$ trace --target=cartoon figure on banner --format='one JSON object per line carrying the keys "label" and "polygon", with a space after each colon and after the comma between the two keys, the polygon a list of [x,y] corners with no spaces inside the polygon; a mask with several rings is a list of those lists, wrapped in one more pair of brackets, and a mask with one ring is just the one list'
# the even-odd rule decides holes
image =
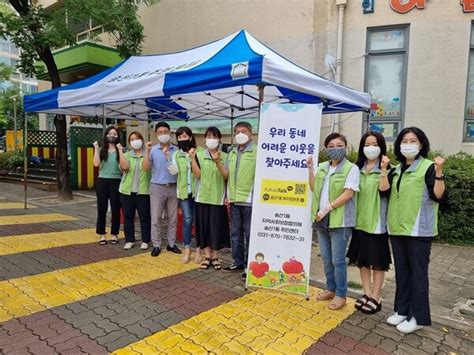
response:
{"label": "cartoon figure on banner", "polygon": [[287,274],[288,283],[292,285],[300,284],[300,283],[304,282],[305,278],[305,273],[303,264],[294,257],[293,257],[288,260],[282,264],[282,268],[283,272]]}
{"label": "cartoon figure on banner", "polygon": [[[255,256],[255,261],[252,261],[249,265],[250,272],[251,272],[253,276],[257,279],[261,279],[263,277],[268,273],[269,269],[269,264],[265,262],[264,261],[264,254],[259,252]],[[258,280],[259,284],[262,285],[260,280]]]}

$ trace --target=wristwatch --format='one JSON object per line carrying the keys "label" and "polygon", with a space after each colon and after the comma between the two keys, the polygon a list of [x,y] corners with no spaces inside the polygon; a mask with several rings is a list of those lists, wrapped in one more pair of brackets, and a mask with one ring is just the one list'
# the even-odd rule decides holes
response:
{"label": "wristwatch", "polygon": [[444,180],[445,175],[443,173],[440,177],[436,176],[435,177],[436,180]]}

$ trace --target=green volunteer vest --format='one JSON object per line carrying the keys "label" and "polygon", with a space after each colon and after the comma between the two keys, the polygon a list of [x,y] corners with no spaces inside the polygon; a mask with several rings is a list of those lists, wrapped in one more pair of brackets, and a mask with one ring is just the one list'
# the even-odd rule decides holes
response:
{"label": "green volunteer vest", "polygon": [[122,180],[119,189],[120,193],[127,195],[130,195],[132,189],[135,167],[138,162],[139,165],[139,186],[138,195],[149,195],[150,184],[151,178],[151,171],[144,171],[142,168],[143,158],[144,160],[143,154],[139,159],[132,157],[131,151],[124,153],[125,158],[126,158],[130,165],[129,170],[122,175]]}
{"label": "green volunteer vest", "polygon": [[388,205],[387,227],[390,235],[412,236],[425,237],[432,237],[438,234],[437,220],[438,216],[438,203],[430,199],[428,189],[425,182],[425,175],[428,169],[433,163],[429,159],[419,158],[413,162],[411,166],[403,173],[398,192],[397,186],[401,171],[401,164],[396,167],[393,174],[390,197]]}
{"label": "green volunteer vest", "polygon": [[235,179],[237,156],[238,156],[237,147],[233,148],[229,153],[227,162],[229,174],[228,181],[228,198],[231,203],[251,203],[253,191],[256,165],[256,159],[257,149],[256,144],[251,143],[241,153],[239,165],[237,173],[237,179]]}
{"label": "green volunteer vest", "polygon": [[[178,169],[177,186],[177,197],[182,200],[188,199],[188,169],[191,169],[191,158],[179,150],[174,152],[173,159],[176,163]],[[195,184],[195,180],[194,176],[191,171],[191,193],[194,197]]]}
{"label": "green volunteer vest", "polygon": [[[201,173],[200,177],[196,183],[196,194],[195,201],[200,203],[216,205],[224,205],[226,183],[224,178],[219,171],[215,162],[214,162],[207,149],[196,152],[196,156],[199,162]],[[227,158],[227,154],[223,152],[220,152],[220,160],[223,165]]]}
{"label": "green volunteer vest", "polygon": [[[380,169],[377,164],[368,174],[364,168],[361,169],[360,178],[359,191],[357,194],[357,204],[356,229],[361,230],[367,233],[376,234],[374,233],[381,234],[386,232],[386,218],[387,204],[386,199],[380,196],[379,188],[380,172]],[[380,230],[377,231],[377,227],[380,223]]]}
{"label": "green volunteer vest", "polygon": [[[329,228],[354,227],[355,225],[355,207],[354,203],[355,197],[354,197],[345,204],[333,210],[329,214]],[[336,169],[329,179],[329,200],[333,201],[341,195],[344,190],[344,186],[349,172],[354,165],[354,164],[345,159],[339,163]],[[317,212],[319,211],[319,207],[322,189],[325,177],[329,172],[330,162],[324,162],[319,165],[315,177],[311,214],[311,220],[315,221]]]}

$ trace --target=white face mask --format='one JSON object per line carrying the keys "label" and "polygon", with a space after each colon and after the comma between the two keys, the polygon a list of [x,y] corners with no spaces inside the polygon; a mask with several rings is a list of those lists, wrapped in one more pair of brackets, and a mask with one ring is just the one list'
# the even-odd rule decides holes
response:
{"label": "white face mask", "polygon": [[408,159],[413,159],[418,155],[420,148],[421,147],[417,144],[401,144],[400,147],[400,151],[403,156]]}
{"label": "white face mask", "polygon": [[207,148],[212,149],[210,150],[217,148],[219,145],[219,140],[217,139],[211,138],[207,138],[206,140],[206,144]]}
{"label": "white face mask", "polygon": [[130,143],[130,147],[131,145],[132,149],[137,150],[141,149],[143,145],[143,141],[140,139],[136,140],[132,140]]}
{"label": "white face mask", "polygon": [[168,143],[170,139],[170,135],[168,134],[164,134],[159,136],[158,137],[159,142],[163,144],[167,144]]}
{"label": "white face mask", "polygon": [[241,132],[235,135],[235,137],[236,143],[240,145],[246,144],[249,140],[249,137],[245,134]]}
{"label": "white face mask", "polygon": [[366,159],[372,160],[377,159],[379,156],[381,151],[380,147],[376,146],[365,146],[363,149],[364,155],[368,158]]}

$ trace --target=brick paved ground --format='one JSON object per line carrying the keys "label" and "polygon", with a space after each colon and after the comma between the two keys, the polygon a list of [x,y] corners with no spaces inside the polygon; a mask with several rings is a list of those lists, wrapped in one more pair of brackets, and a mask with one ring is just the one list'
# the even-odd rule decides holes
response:
{"label": "brick paved ground", "polygon": [[[389,315],[395,287],[389,277],[384,288],[384,307],[382,312],[369,317],[353,310],[353,301],[341,312],[328,311],[326,305],[313,299],[306,301],[299,296],[267,291],[244,291],[240,274],[228,274],[211,270],[201,271],[194,264],[182,265],[178,256],[164,252],[156,259],[136,248],[124,252],[121,245],[100,247],[94,242],[95,203],[93,199],[82,203],[51,207],[40,206],[41,200],[31,200],[38,207],[25,211],[7,203],[20,202],[22,186],[0,183],[0,221],[9,221],[0,226],[0,353],[15,354],[144,353],[246,353],[371,354],[474,353],[472,320],[459,312],[463,303],[473,296],[473,249],[434,245],[431,266],[431,294],[434,325],[414,334],[403,336],[383,321]],[[35,216],[53,213],[74,217],[78,219],[50,222],[22,223]],[[321,286],[322,275],[316,248],[313,253],[314,272],[312,285]],[[30,197],[37,198],[51,195],[31,188]],[[357,282],[357,273],[352,270],[349,275]],[[222,257],[229,260],[228,250]]]}

